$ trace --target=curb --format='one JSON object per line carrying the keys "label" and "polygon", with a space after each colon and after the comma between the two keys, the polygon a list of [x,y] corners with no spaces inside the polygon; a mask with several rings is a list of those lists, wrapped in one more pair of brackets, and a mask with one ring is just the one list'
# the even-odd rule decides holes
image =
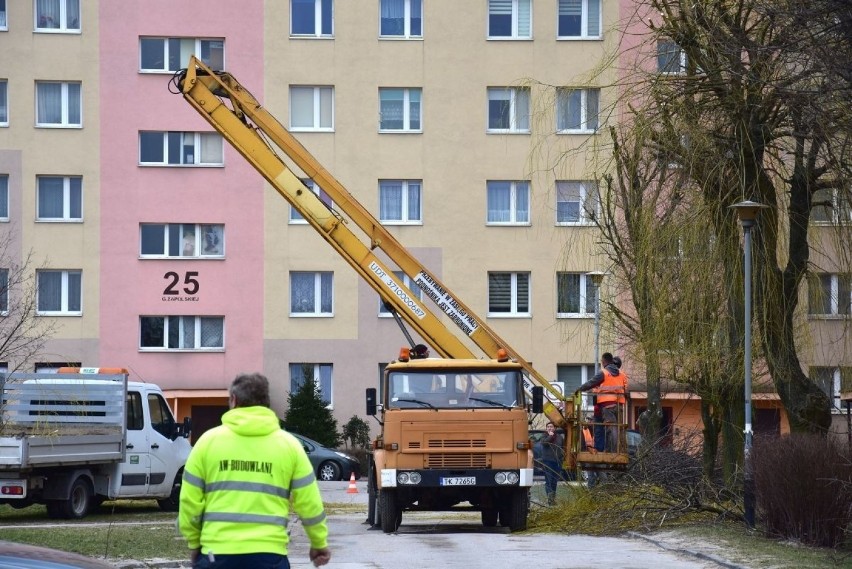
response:
{"label": "curb", "polygon": [[660,548],[665,550],[690,556],[715,563],[727,569],[748,569],[747,567],[730,561],[715,555],[696,550],[672,547],[659,540],[654,539],[650,536],[634,532],[628,532],[627,535],[632,538],[646,541]]}

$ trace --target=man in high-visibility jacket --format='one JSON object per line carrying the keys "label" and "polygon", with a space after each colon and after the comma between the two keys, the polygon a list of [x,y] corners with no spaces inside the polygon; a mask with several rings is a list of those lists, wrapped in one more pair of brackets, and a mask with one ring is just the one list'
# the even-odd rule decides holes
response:
{"label": "man in high-visibility jacket", "polygon": [[588,381],[579,387],[579,391],[592,391],[596,395],[595,406],[595,414],[598,419],[609,425],[605,428],[601,425],[595,425],[595,446],[598,451],[616,452],[617,446],[618,428],[616,424],[618,420],[618,405],[624,406],[626,401],[627,381],[626,376],[618,368],[611,353],[607,352],[601,356],[601,370]]}
{"label": "man in high-visibility jacket", "polygon": [[326,565],[331,555],[327,542],[328,530],[326,516],[312,466],[300,442],[281,428],[277,417],[270,407],[268,378],[260,374],[244,374],[236,377],[229,388],[229,411],[222,416],[222,425],[205,432],[196,443],[187,461],[181,489],[178,525],[191,551],[190,555],[194,568],[269,568],[290,567],[287,557],[289,504],[299,517],[310,542],[309,557],[315,566]]}

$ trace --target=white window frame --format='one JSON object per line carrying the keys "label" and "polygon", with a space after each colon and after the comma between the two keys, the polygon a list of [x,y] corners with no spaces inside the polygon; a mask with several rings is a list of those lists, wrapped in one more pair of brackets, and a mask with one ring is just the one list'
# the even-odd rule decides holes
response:
{"label": "white window frame", "polygon": [[[596,88],[558,88],[556,102],[556,132],[559,134],[591,134],[595,133],[600,129],[601,123],[601,109],[600,89]],[[570,112],[573,93],[580,93],[580,123],[579,128],[560,128],[560,124],[568,120],[563,118],[564,113],[574,114]],[[589,111],[591,94],[594,94],[597,108],[597,113],[593,119],[595,124],[592,124],[592,118]]]}
{"label": "white window frame", "polygon": [[[675,42],[671,40],[661,40],[657,41],[656,51],[657,65],[657,70],[660,74],[667,75],[681,75],[686,73],[687,67],[687,59],[685,51]],[[661,58],[664,54],[667,59],[667,64],[671,65],[670,60],[673,61],[676,56],[677,62],[677,69],[666,69],[662,64]],[[674,54],[676,48],[678,54]]]}
{"label": "white window frame", "polygon": [[[311,33],[296,33],[293,29],[293,0],[290,1],[290,38],[334,38],[335,19],[334,8],[334,0],[314,0],[314,31]],[[331,11],[330,18],[331,31],[325,33],[322,31],[323,15],[323,3],[327,1],[329,7],[327,8]]]}
{"label": "white window frame", "polygon": [[[36,110],[35,114],[36,120],[35,126],[38,128],[82,128],[83,119],[82,82],[36,81],[35,96]],[[60,101],[61,108],[60,113],[61,117],[59,122],[39,122],[40,116],[39,108],[40,106],[40,86],[52,85],[50,84],[57,84],[61,86]],[[70,108],[71,102],[70,89],[72,85],[79,89],[79,106],[78,113],[81,120],[76,123],[70,122]]]}
{"label": "white window frame", "polygon": [[[291,85],[290,90],[289,107],[290,125],[289,130],[296,132],[334,132],[335,116],[334,86]],[[312,90],[313,97],[312,102],[312,121],[310,126],[301,125],[297,126],[293,124],[294,114],[293,104],[294,102],[294,91],[308,90]],[[323,94],[330,94],[330,108],[327,126],[323,124],[323,110],[322,106]]]}
{"label": "white window frame", "polygon": [[0,0],[0,31],[7,31],[8,27],[7,14],[8,14],[6,4],[6,0]]}
{"label": "white window frame", "polygon": [[[225,257],[225,224],[140,223],[139,252],[139,259],[220,259]],[[157,252],[145,252],[144,233],[148,231],[155,233],[162,231],[163,249]]]}
{"label": "white window frame", "polygon": [[[565,318],[594,318],[597,304],[595,296],[597,289],[592,279],[587,273],[567,271],[560,271],[556,273],[556,317],[560,319]],[[578,302],[579,312],[570,312],[560,311],[562,288],[562,277],[579,276],[579,295]]]}
{"label": "white window frame", "polygon": [[[487,316],[491,318],[529,318],[532,314],[532,293],[531,272],[488,271],[488,311]],[[510,275],[510,310],[507,312],[498,312],[492,311],[492,305],[491,301],[492,291],[492,277],[499,275]],[[523,311],[519,309],[520,304],[519,291],[519,276],[525,276],[527,283],[527,310]]]}
{"label": "white window frame", "polygon": [[[406,292],[418,301],[422,301],[423,297],[423,290],[415,283],[414,279],[411,278],[402,271],[393,271],[394,280],[399,284],[403,285],[407,290]],[[391,312],[385,308],[383,299],[379,297],[379,302],[378,317],[383,318],[391,318],[392,316]]]}
{"label": "white window frame", "polygon": [[[40,175],[36,177],[36,221],[41,222],[82,222],[84,209],[83,200],[83,185],[81,176],[56,176]],[[42,191],[47,189],[42,187],[42,183],[48,180],[62,180],[62,215],[58,217],[49,217],[43,214],[41,210],[41,195]],[[79,202],[80,214],[76,217],[72,216],[71,208],[72,198],[75,198],[71,193],[77,189],[80,193],[76,198]],[[76,180],[80,182],[76,187],[72,186],[72,180]]]}
{"label": "white window frame", "polygon": [[9,176],[6,174],[0,174],[0,222],[6,222],[10,221],[9,184]]}
{"label": "white window frame", "polygon": [[[530,134],[530,89],[522,87],[488,87],[487,92],[487,133],[511,133]],[[491,114],[490,109],[492,101],[498,102],[507,101],[509,106],[508,128],[491,127]],[[518,109],[525,101],[526,109]],[[497,97],[504,94],[509,95],[506,97]]]}
{"label": "white window frame", "polygon": [[[221,135],[215,132],[167,131],[139,131],[139,166],[170,167],[224,167],[224,141]],[[162,138],[162,161],[143,161],[143,138],[149,138],[151,143],[155,145],[157,134]],[[170,162],[170,144],[178,144],[180,148],[179,155],[180,162]],[[203,162],[203,156],[205,152],[219,150],[219,155],[217,161]],[[212,142],[216,141],[218,148],[211,147],[205,150],[201,147]],[[187,158],[185,148],[192,148],[191,161]],[[191,143],[186,142],[191,139]]]}
{"label": "white window frame", "polygon": [[[225,352],[225,339],[226,333],[224,316],[210,315],[144,315],[139,317],[139,352]],[[143,327],[147,319],[156,320],[162,319],[162,326],[163,346],[143,346]],[[214,320],[221,321],[221,333],[217,334],[219,340],[218,345],[204,346],[205,340],[202,336],[202,323]],[[189,327],[191,326],[192,347],[169,347],[169,343],[172,326],[177,326],[178,344],[180,346],[186,343]]]}
{"label": "white window frame", "polygon": [[[505,180],[487,180],[486,185],[486,225],[493,226],[531,226],[530,216],[531,196],[530,181],[526,180],[517,181]],[[492,192],[504,189],[505,184],[509,184],[509,208],[508,212],[493,207]],[[508,213],[508,219],[503,220],[492,217],[492,212]],[[520,203],[523,198],[526,202],[526,210],[524,219]]]}
{"label": "white window frame", "polygon": [[[593,181],[583,180],[557,180],[555,193],[556,205],[555,211],[556,213],[556,226],[586,226],[595,224],[593,217],[599,216],[599,207],[597,183]],[[572,192],[574,188],[577,188],[579,207],[579,212],[577,221],[568,221],[560,220],[560,204],[565,204],[576,203],[572,199],[560,199],[564,189],[565,193]]]}
{"label": "white window frame", "polygon": [[0,127],[9,127],[9,113],[8,90],[8,80],[4,79],[0,79]]}
{"label": "white window frame", "polygon": [[[578,387],[591,379],[595,373],[595,365],[591,363],[587,364],[565,364],[559,363],[557,366],[557,381],[562,385],[563,393],[569,395],[575,391]],[[583,412],[587,412],[592,411],[594,406],[592,401],[592,397],[581,397],[581,408]],[[580,378],[579,383],[566,381],[566,377],[570,370],[579,370],[580,374]]]}
{"label": "white window frame", "polygon": [[[295,394],[294,385],[294,371],[293,366],[301,366],[303,371],[305,367],[313,367],[313,378],[314,386],[319,388],[321,396],[325,402],[325,395],[322,388],[322,370],[327,370],[329,378],[329,390],[326,409],[333,410],[334,381],[333,364],[328,363],[291,362],[288,366],[288,372],[290,376],[290,392]],[[296,388],[300,389],[304,381],[303,377],[301,382],[297,382]]]}
{"label": "white window frame", "polygon": [[[59,27],[46,26],[47,23],[55,21],[53,17],[48,14],[39,13],[39,3],[43,0],[34,0],[33,6],[34,26],[34,30],[39,33],[80,33],[81,29],[82,11],[83,0],[55,0],[59,6]],[[76,4],[77,12],[77,23],[76,27],[68,27],[69,9],[69,4]]]}
{"label": "white window frame", "polygon": [[[833,225],[848,224],[852,223],[852,190],[845,190],[841,188],[825,188],[817,190],[814,194],[812,199],[811,222],[818,225]],[[832,210],[826,215],[819,215],[820,210],[824,210],[829,207]],[[829,202],[827,206],[817,205],[825,202]]]}
{"label": "white window frame", "polygon": [[[808,317],[817,319],[822,318],[828,319],[837,318],[849,318],[852,311],[852,275],[822,272],[809,274],[808,285],[809,289],[808,306]],[[824,304],[819,307],[820,311],[814,311],[814,304],[824,302],[828,300],[828,312],[824,311]],[[815,296],[816,292],[810,289],[817,284],[819,285],[819,297]],[[840,298],[843,293],[845,299]],[[844,285],[846,290],[841,290]]]}
{"label": "white window frame", "polygon": [[[334,208],[334,204],[329,195],[323,190],[312,180],[308,178],[305,178],[301,180],[309,190],[320,198],[320,199],[330,210]],[[297,209],[290,205],[289,224],[296,225],[307,225],[308,221],[301,215]]]}
{"label": "white window frame", "polygon": [[[810,366],[810,373],[811,378],[815,383],[819,378],[814,375],[830,375],[830,383],[831,393],[827,394],[830,399],[832,412],[838,414],[843,412],[843,404],[840,399],[842,388],[842,371],[841,367],[831,366]],[[817,387],[822,387],[818,383]],[[848,370],[852,370],[852,368],[847,368]]]}
{"label": "white window frame", "polygon": [[9,314],[9,275],[10,271],[9,268],[0,268],[0,315],[5,316]]}
{"label": "white window frame", "polygon": [[[422,88],[399,88],[379,87],[379,132],[384,133],[423,133],[423,113]],[[403,91],[402,107],[403,117],[402,119],[403,127],[398,129],[383,127],[384,104],[385,102],[382,95],[386,95],[393,91]],[[420,99],[416,102],[417,108],[417,117],[419,124],[418,128],[412,127],[412,111],[413,104],[411,98],[415,92]]]}
{"label": "white window frame", "polygon": [[[534,25],[533,18],[533,0],[489,0],[488,5],[487,40],[532,40]],[[493,35],[491,28],[491,19],[493,11],[501,4],[505,5],[507,3],[511,4],[511,33],[508,35]],[[520,30],[521,10],[524,6],[527,12],[529,20],[528,26],[529,28],[528,32],[524,36]]]}
{"label": "white window frame", "polygon": [[[171,74],[188,66],[190,56],[194,55],[209,67],[215,70],[225,70],[225,38],[157,37],[143,36],[139,38],[139,73]],[[152,43],[161,42],[162,67],[143,67],[143,43]],[[178,62],[174,65],[170,65],[172,44],[177,41],[182,44],[192,42],[194,47],[190,50],[185,49],[183,45],[179,46]],[[221,51],[221,57],[216,60],[210,56],[215,49]],[[208,56],[203,56],[206,49]]]}
{"label": "white window frame", "polygon": [[[558,40],[599,40],[602,36],[602,0],[558,0],[557,7],[557,18],[556,27]],[[560,35],[560,29],[559,18],[569,10],[568,3],[579,3],[581,12],[580,35]],[[597,5],[597,22],[592,22],[590,12],[589,6],[594,4]],[[589,33],[590,24],[596,24],[597,33]]]}
{"label": "white window frame", "polygon": [[[385,39],[389,38],[398,39],[423,39],[423,0],[402,0],[404,9],[403,21],[404,25],[404,31],[400,34],[382,34],[382,23],[383,13],[390,7],[386,5],[387,0],[380,0],[379,5],[379,18],[378,22],[380,39]],[[412,22],[415,11],[419,6],[420,34],[412,33]]]}
{"label": "white window frame", "polygon": [[[290,309],[290,317],[334,317],[334,276],[332,271],[290,271],[290,301],[289,305]],[[313,307],[305,306],[306,311],[294,311],[295,296],[293,275],[313,275]],[[328,286],[331,303],[330,310],[324,312],[322,307],[323,291],[323,286]]]}
{"label": "white window frame", "polygon": [[[40,269],[36,271],[37,277],[37,293],[38,297],[36,314],[40,316],[81,316],[83,311],[82,302],[83,291],[82,270],[68,270]],[[41,310],[41,277],[49,273],[52,274],[59,273],[61,276],[60,306],[58,310]],[[69,289],[71,276],[77,276],[80,282],[79,289],[79,298],[71,299]],[[79,310],[73,310],[69,308],[74,300],[79,306]]]}
{"label": "white window frame", "polygon": [[[380,222],[384,225],[422,225],[423,211],[423,187],[422,180],[379,180],[379,204]],[[398,212],[399,216],[394,218],[387,217],[388,213],[385,203],[385,193],[390,190],[391,183],[395,186],[399,185],[401,189],[400,211]],[[415,192],[415,186],[417,186],[416,194],[418,218],[412,216],[411,208],[412,204],[412,196]]]}

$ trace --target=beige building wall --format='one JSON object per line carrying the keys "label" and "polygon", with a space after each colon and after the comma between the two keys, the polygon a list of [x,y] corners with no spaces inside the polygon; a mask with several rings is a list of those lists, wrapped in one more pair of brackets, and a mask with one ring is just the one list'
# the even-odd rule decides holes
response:
{"label": "beige building wall", "polygon": [[[0,129],[0,151],[17,153],[19,157],[20,185],[10,186],[10,195],[21,204],[5,229],[21,235],[21,258],[32,252],[31,268],[82,270],[82,316],[55,317],[56,332],[43,351],[43,361],[60,362],[78,359],[81,354],[90,356],[90,361],[96,361],[99,322],[98,283],[100,266],[99,255],[99,150],[100,146],[99,89],[98,1],[82,0],[80,4],[82,33],[34,31],[34,1],[6,2],[8,29],[0,34],[0,51],[3,55],[1,76],[8,80],[9,127]],[[36,81],[82,82],[82,128],[36,128]],[[36,221],[36,178],[41,175],[82,177],[83,222],[58,222]]]}
{"label": "beige building wall", "polygon": [[[586,272],[601,268],[594,256],[595,240],[592,228],[556,226],[555,179],[589,179],[584,172],[594,158],[584,149],[597,144],[595,135],[554,135],[553,86],[605,86],[607,77],[595,77],[596,69],[617,38],[604,32],[604,41],[556,41],[557,0],[533,1],[533,40],[487,40],[488,1],[458,2],[445,0],[424,1],[423,39],[379,39],[379,3],[334,2],[334,39],[298,39],[290,37],[289,3],[267,1],[265,78],[262,103],[288,127],[290,86],[332,86],[334,90],[334,132],[295,132],[297,139],[369,210],[378,218],[379,179],[422,179],[422,225],[390,226],[390,231],[503,338],[547,377],[556,380],[557,364],[593,364],[593,318],[556,319],[556,271]],[[271,188],[266,195],[265,220],[267,249],[265,338],[265,368],[270,375],[287,374],[288,361],[334,363],[334,410],[339,422],[363,413],[364,387],[377,386],[379,364],[394,359],[405,339],[391,319],[378,317],[378,297],[309,226],[288,224],[289,206]],[[334,271],[334,318],[289,318],[289,271]],[[530,134],[487,134],[487,88],[527,86],[532,89]],[[531,184],[531,223],[527,226],[486,226],[486,184],[487,180],[529,180]],[[379,87],[422,87],[422,133],[391,134],[379,132]],[[488,318],[488,271],[531,272],[531,317]],[[604,30],[616,24],[617,6],[604,2]],[[602,117],[607,111],[609,92],[602,90]],[[558,164],[558,155],[577,154]]]}

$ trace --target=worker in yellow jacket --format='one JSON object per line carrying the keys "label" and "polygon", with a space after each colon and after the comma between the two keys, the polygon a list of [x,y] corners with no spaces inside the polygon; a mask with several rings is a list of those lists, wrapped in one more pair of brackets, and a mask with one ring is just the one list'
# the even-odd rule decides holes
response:
{"label": "worker in yellow jacket", "polygon": [[299,517],[310,542],[309,556],[315,566],[326,565],[331,555],[327,542],[328,530],[325,512],[313,469],[300,442],[280,427],[278,418],[270,408],[268,379],[260,374],[244,374],[236,377],[229,388],[229,411],[222,416],[222,425],[203,433],[192,450],[185,467],[181,490],[178,525],[189,546],[193,568],[289,568],[287,556],[289,510],[290,504]]}

